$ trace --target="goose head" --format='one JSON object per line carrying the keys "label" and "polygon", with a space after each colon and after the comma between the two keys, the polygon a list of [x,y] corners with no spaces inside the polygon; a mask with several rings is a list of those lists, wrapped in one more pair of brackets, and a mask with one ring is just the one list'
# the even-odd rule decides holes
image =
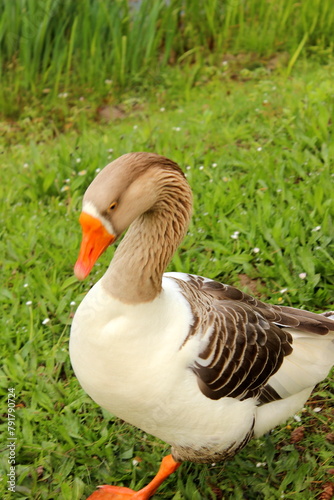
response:
{"label": "goose head", "polygon": [[166,210],[166,192],[170,186],[169,171],[187,185],[183,173],[177,164],[159,155],[151,153],[129,153],[120,157],[105,167],[92,182],[84,194],[82,210],[79,220],[82,228],[82,240],[79,255],[73,271],[80,281],[87,277],[100,255],[121,236],[124,231],[140,216],[151,211]]}

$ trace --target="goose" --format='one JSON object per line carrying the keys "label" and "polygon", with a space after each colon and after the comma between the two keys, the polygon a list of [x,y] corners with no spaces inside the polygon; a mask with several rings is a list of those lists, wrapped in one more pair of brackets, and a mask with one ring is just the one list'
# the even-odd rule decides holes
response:
{"label": "goose", "polygon": [[192,211],[192,195],[190,187],[180,167],[171,160],[153,153],[138,152],[123,155],[101,170],[85,192],[79,220],[82,228],[82,241],[74,272],[79,281],[87,277],[99,256],[127,230],[116,251],[106,272],[84,297],[74,316],[70,336],[70,358],[76,376],[82,387],[97,404],[123,420],[164,441],[171,446],[171,453],[163,458],[158,473],[148,485],[137,492],[122,486],[101,486],[89,496],[90,500],[131,499],[148,500],[165,479],[185,461],[212,463],[230,458],[248,443],[251,438],[260,436],[286,420],[302,407],[315,385],[328,375],[334,360],[334,312],[318,314],[285,306],[266,304],[235,288],[201,276],[176,272],[163,273],[187,230]]}

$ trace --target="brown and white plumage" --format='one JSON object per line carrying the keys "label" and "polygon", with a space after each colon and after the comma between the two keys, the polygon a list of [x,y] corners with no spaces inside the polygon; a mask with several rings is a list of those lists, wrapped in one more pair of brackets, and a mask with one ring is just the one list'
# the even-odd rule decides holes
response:
{"label": "brown and white plumage", "polygon": [[[233,287],[194,275],[163,272],[186,232],[191,213],[191,191],[182,171],[175,163],[160,156],[147,153],[132,153],[121,157],[109,165],[96,177],[84,196],[81,220],[84,234],[83,243],[75,271],[81,280],[88,274],[98,256],[129,227],[105,275],[89,292],[78,309],[72,325],[70,349],[72,363],[80,383],[96,402],[114,414],[169,443],[175,461],[215,462],[231,456],[248,442],[251,437],[260,435],[292,415],[303,405],[315,384],[327,376],[334,359],[334,323],[333,318],[288,307],[265,304]],[[134,494],[133,498],[149,498],[151,493]]]}

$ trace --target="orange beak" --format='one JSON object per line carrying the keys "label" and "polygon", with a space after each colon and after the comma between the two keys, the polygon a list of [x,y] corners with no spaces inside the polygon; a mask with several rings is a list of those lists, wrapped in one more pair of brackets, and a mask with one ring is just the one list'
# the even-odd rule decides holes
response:
{"label": "orange beak", "polygon": [[82,229],[83,235],[78,259],[74,268],[74,274],[80,281],[87,277],[100,255],[105,251],[107,247],[115,241],[116,236],[108,232],[100,221],[100,220],[84,212],[82,212],[79,219]]}

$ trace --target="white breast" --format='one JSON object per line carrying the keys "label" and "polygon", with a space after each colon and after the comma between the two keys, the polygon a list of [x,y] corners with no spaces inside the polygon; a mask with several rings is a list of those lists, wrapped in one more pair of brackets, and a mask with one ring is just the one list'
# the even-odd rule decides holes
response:
{"label": "white breast", "polygon": [[[198,352],[198,342],[196,338],[182,346],[192,320],[191,308],[179,291],[176,282],[166,277],[163,281],[163,291],[153,302],[135,305],[127,305],[107,295],[100,280],[89,292],[76,312],[71,329],[70,348],[71,361],[77,377],[84,390],[100,405],[115,415],[173,445],[197,446],[201,443],[213,446],[217,443],[222,447],[242,438],[251,427],[256,404],[252,399],[240,402],[231,398],[215,401],[206,398],[198,388],[196,377],[189,367]],[[231,429],[226,433],[226,425]]]}

